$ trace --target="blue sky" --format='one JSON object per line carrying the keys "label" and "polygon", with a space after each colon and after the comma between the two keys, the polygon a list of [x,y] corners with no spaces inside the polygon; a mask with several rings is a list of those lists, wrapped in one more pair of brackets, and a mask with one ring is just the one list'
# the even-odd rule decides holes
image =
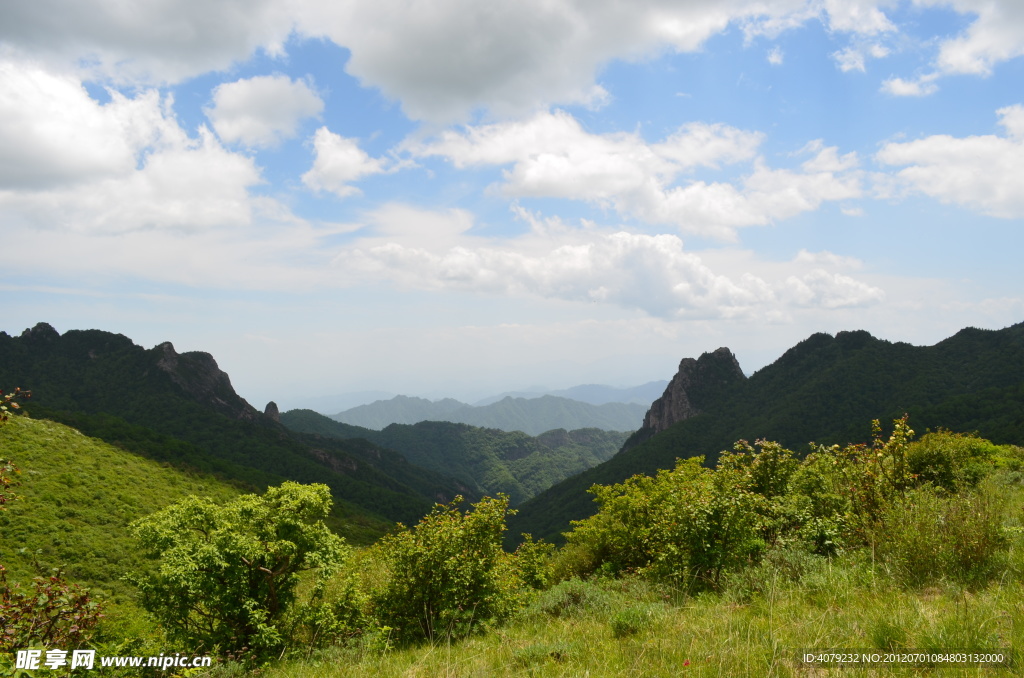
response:
{"label": "blue sky", "polygon": [[863,328],[888,340],[930,345],[966,326],[998,328],[1024,320],[1024,102],[1024,6],[1015,0],[850,0],[526,1],[500,4],[466,0],[208,0],[177,3],[39,0],[0,8],[0,329],[13,334],[44,320],[59,330],[97,328],[123,333],[146,347],[169,340],[180,350],[211,351],[242,395],[258,405],[275,398],[285,409],[317,396],[374,389],[417,395],[471,399],[506,390],[598,383],[626,386],[671,377],[679,360],[728,345],[749,374],[813,332]]}

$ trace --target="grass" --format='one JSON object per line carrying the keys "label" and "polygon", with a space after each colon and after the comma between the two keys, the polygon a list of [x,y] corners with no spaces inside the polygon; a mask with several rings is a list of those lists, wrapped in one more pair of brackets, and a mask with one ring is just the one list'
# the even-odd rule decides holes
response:
{"label": "grass", "polygon": [[[873,577],[862,562],[826,562],[796,583],[780,576],[764,590],[741,602],[728,592],[687,598],[635,579],[577,582],[573,590],[593,604],[556,607],[542,594],[510,625],[456,642],[400,648],[367,643],[347,648],[331,648],[309,658],[276,663],[261,674],[270,678],[302,678],[374,676],[416,677],[555,676],[801,676],[834,675],[828,671],[803,668],[797,660],[799,650],[847,648],[883,652],[891,649],[962,650],[1024,648],[1024,600],[1019,579],[1008,571],[1006,578],[974,593],[955,587],[910,590],[893,585],[888,577]],[[945,667],[914,669],[892,666],[870,668],[857,675],[884,676],[923,675],[934,676],[1015,675],[1014,670]]]}
{"label": "grass", "polygon": [[[849,586],[850,573],[837,566],[831,575],[835,595],[826,600],[798,585],[783,585],[746,603],[737,603],[722,595],[702,595],[673,605],[670,592],[651,591],[642,597],[651,622],[626,635],[614,631],[619,612],[610,610],[555,617],[530,610],[510,626],[458,642],[396,649],[332,648],[307,660],[286,662],[271,667],[262,676],[301,678],[373,676],[417,677],[552,676],[803,676],[828,674],[799,667],[797,655],[801,649],[854,648],[883,650],[881,645],[942,650],[1020,647],[1024,616],[1018,585],[994,587],[974,595],[955,591],[915,593],[897,589]],[[880,676],[923,675],[942,676],[1013,675],[1007,670],[948,668],[913,670],[890,667],[868,669],[861,675]],[[636,609],[638,597],[636,590],[589,584],[603,589],[615,609]]]}
{"label": "grass", "polygon": [[26,581],[36,574],[33,559],[46,569],[64,567],[67,578],[93,588],[93,593],[116,604],[131,596],[131,588],[120,579],[124,574],[143,566],[134,541],[128,534],[128,524],[190,494],[203,495],[221,502],[240,495],[240,490],[208,476],[194,475],[125,451],[54,422],[13,416],[0,430],[0,458],[9,458],[20,470],[19,485],[11,489],[21,498],[8,504],[0,514],[0,560],[7,568],[10,581]]}

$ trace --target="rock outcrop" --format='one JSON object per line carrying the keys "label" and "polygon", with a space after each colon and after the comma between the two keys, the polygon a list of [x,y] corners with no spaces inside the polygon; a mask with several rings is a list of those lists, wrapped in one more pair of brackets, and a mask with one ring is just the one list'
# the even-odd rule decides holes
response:
{"label": "rock outcrop", "polygon": [[653,403],[644,418],[643,429],[650,435],[663,431],[680,421],[693,417],[708,407],[732,386],[746,379],[733,353],[727,348],[722,347],[710,353],[704,353],[698,359],[684,358],[681,362],[678,371],[668,385],[663,395]]}
{"label": "rock outcrop", "polygon": [[220,370],[213,356],[204,352],[190,352],[178,354],[170,342],[165,342],[151,349],[158,355],[156,366],[168,374],[171,380],[197,401],[211,406],[223,414],[237,420],[254,421],[261,419],[261,413],[235,392],[226,373]]}
{"label": "rock outcrop", "polygon": [[264,411],[264,415],[269,418],[278,423],[280,423],[280,414],[279,409],[275,401],[270,401],[266,406]]}

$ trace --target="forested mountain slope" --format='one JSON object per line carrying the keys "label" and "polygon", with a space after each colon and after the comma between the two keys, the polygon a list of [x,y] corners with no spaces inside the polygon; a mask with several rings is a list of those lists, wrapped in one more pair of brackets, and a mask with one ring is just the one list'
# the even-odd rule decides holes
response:
{"label": "forested mountain slope", "polygon": [[675,459],[703,455],[713,464],[719,451],[730,448],[736,440],[773,439],[804,453],[807,440],[825,444],[868,441],[870,420],[888,421],[907,412],[912,427],[920,432],[941,426],[958,431],[974,431],[998,444],[1024,442],[1024,322],[998,331],[968,328],[933,346],[915,346],[878,339],[863,331],[813,335],[747,379],[735,380],[710,408],[653,435],[650,429],[640,429],[627,442],[623,450],[607,462],[560,483],[523,504],[510,525],[510,534],[525,532],[554,539],[569,526],[569,521],[591,515],[596,508],[586,490],[595,483],[617,483],[637,473],[651,474],[660,468],[672,468]]}
{"label": "forested mountain slope", "polygon": [[479,493],[493,496],[500,492],[508,494],[513,504],[517,504],[558,482],[610,458],[621,446],[629,434],[589,428],[570,431],[556,429],[534,437],[520,431],[510,432],[458,423],[426,421],[412,425],[393,424],[380,431],[357,427],[335,421],[310,410],[292,410],[281,415],[281,422],[293,430],[341,439],[361,438],[401,453],[413,464],[460,480]]}
{"label": "forested mountain slope", "polygon": [[234,392],[227,375],[218,368],[212,356],[201,352],[177,354],[168,342],[147,350],[123,336],[97,330],[58,332],[43,322],[16,338],[0,332],[0,381],[7,389],[16,386],[33,390],[32,414],[66,422],[91,435],[163,461],[216,473],[262,487],[289,479],[301,482],[322,482],[331,486],[340,514],[374,520],[415,522],[437,501],[446,501],[458,494],[475,496],[471,488],[433,472],[410,465],[401,455],[366,442],[303,437],[261,413]]}

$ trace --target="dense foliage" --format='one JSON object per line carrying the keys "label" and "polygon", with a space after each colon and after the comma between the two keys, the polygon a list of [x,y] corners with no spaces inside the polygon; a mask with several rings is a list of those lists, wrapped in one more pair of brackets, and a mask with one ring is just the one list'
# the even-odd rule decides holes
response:
{"label": "dense foliage", "polygon": [[147,575],[132,577],[142,593],[142,604],[163,624],[171,639],[184,641],[197,652],[250,653],[258,657],[280,648],[286,642],[281,622],[295,600],[301,572],[318,568],[326,576],[341,566],[346,551],[342,539],[331,533],[321,521],[330,512],[330,490],[324,485],[305,485],[289,482],[268,489],[264,495],[244,495],[223,506],[192,496],[134,523],[133,530],[147,556],[159,559],[158,570]]}
{"label": "dense foliage", "polygon": [[383,447],[401,452],[412,464],[458,479],[479,495],[508,494],[513,506],[558,482],[608,459],[617,452],[626,438],[627,434],[590,428],[571,431],[556,429],[537,436],[442,421],[424,421],[413,425],[393,424],[378,432],[341,423],[309,410],[294,410],[281,415],[282,423],[293,430],[341,439],[363,438]]}
{"label": "dense foliage", "polygon": [[766,552],[786,548],[822,556],[834,555],[841,550],[868,547],[902,579],[918,584],[948,578],[970,585],[982,584],[996,571],[1008,544],[997,501],[974,486],[993,468],[993,457],[1001,448],[979,438],[946,432],[932,433],[916,444],[905,417],[894,422],[891,435],[884,439],[877,421],[872,445],[819,446],[801,461],[777,443],[759,440],[756,448],[741,440],[731,452],[721,452],[715,470],[704,467],[702,458],[681,459],[673,470],[663,470],[654,477],[638,475],[620,484],[591,488],[600,507],[595,515],[578,522],[568,536],[565,557],[573,574],[634,571],[689,588],[720,588],[724,577],[760,560]]}
{"label": "dense foliage", "polygon": [[476,626],[505,618],[515,609],[518,591],[522,586],[512,560],[500,547],[508,511],[508,497],[485,498],[474,506],[474,511],[463,513],[459,508],[461,498],[447,505],[439,505],[411,529],[401,528],[378,543],[382,562],[389,575],[373,595],[376,613],[385,624],[397,627],[401,636],[408,638],[430,638],[464,635]]}

